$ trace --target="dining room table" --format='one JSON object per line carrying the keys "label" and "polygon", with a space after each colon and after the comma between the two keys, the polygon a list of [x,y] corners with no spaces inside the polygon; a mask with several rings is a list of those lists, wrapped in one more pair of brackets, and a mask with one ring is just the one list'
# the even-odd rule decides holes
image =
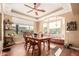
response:
{"label": "dining room table", "polygon": [[26,38],[32,39],[36,41],[38,41],[39,52],[38,55],[40,56],[42,51],[41,50],[41,46],[42,48],[41,43],[45,41],[49,44],[47,45],[48,47],[48,51],[50,51],[50,41],[51,37],[47,36],[43,37],[36,37],[26,36]]}

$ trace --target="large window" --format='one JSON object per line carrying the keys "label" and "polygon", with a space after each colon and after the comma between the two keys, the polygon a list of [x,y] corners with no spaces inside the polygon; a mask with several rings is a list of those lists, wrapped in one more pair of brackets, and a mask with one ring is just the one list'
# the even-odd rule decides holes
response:
{"label": "large window", "polygon": [[32,25],[19,25],[19,31],[23,32],[32,31],[34,30]]}
{"label": "large window", "polygon": [[44,22],[43,25],[43,32],[45,33],[49,33],[53,36],[52,37],[56,38],[60,38],[64,39],[65,35],[65,30],[64,32],[65,28],[64,25],[65,27],[64,22],[65,24],[64,18],[62,18],[60,19],[53,20],[46,22]]}
{"label": "large window", "polygon": [[34,25],[33,24],[35,23],[29,20],[19,18],[15,17],[13,17],[12,20],[14,24],[12,26],[16,33],[17,33],[18,30],[18,34],[22,34],[24,32],[29,32],[27,31],[31,32],[34,32]]}
{"label": "large window", "polygon": [[61,30],[61,20],[57,20],[59,21],[54,21],[49,23],[49,29],[50,33],[54,34],[52,35],[60,34]]}
{"label": "large window", "polygon": [[[27,32],[30,31],[28,32],[33,32],[34,30],[33,25],[27,25],[17,24],[18,26],[18,32],[20,33]],[[12,28],[16,33],[16,24],[12,24]]]}
{"label": "large window", "polygon": [[44,23],[43,26],[43,32],[46,33],[47,33],[47,23]]}

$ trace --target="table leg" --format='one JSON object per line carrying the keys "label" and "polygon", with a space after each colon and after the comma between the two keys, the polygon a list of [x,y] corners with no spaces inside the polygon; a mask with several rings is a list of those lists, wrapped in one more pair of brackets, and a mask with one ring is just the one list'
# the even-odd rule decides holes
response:
{"label": "table leg", "polygon": [[48,39],[48,52],[50,49],[50,39]]}
{"label": "table leg", "polygon": [[41,54],[41,43],[40,39],[38,43],[39,49],[39,57]]}

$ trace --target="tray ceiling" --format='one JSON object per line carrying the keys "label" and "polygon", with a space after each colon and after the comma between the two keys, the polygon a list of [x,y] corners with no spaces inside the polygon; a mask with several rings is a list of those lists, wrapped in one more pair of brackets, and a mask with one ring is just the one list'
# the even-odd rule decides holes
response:
{"label": "tray ceiling", "polygon": [[[11,4],[8,3],[3,5],[7,6],[5,8],[5,10],[11,10],[15,13],[24,14],[22,15],[28,16],[32,18],[33,18],[37,19],[38,17],[38,19],[46,17],[53,14],[54,16],[59,15],[59,12],[61,11],[60,15],[61,14],[62,14],[66,12],[71,11],[70,4],[68,3],[40,3],[40,7],[39,5],[38,9],[43,9],[47,12],[42,12],[38,11],[38,15],[35,14],[34,11],[33,11],[29,13],[26,13],[30,10],[32,9],[23,5],[25,4],[28,5],[32,7],[34,6],[33,3],[9,3]],[[58,15],[57,13],[58,11]],[[62,11],[63,11],[64,12],[62,12]]]}

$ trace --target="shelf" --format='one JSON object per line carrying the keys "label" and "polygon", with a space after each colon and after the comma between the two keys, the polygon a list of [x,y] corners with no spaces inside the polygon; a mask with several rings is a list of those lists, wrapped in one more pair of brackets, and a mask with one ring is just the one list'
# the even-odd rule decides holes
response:
{"label": "shelf", "polygon": [[4,21],[4,24],[13,24],[13,22]]}
{"label": "shelf", "polygon": [[3,29],[6,30],[14,30],[12,29]]}

